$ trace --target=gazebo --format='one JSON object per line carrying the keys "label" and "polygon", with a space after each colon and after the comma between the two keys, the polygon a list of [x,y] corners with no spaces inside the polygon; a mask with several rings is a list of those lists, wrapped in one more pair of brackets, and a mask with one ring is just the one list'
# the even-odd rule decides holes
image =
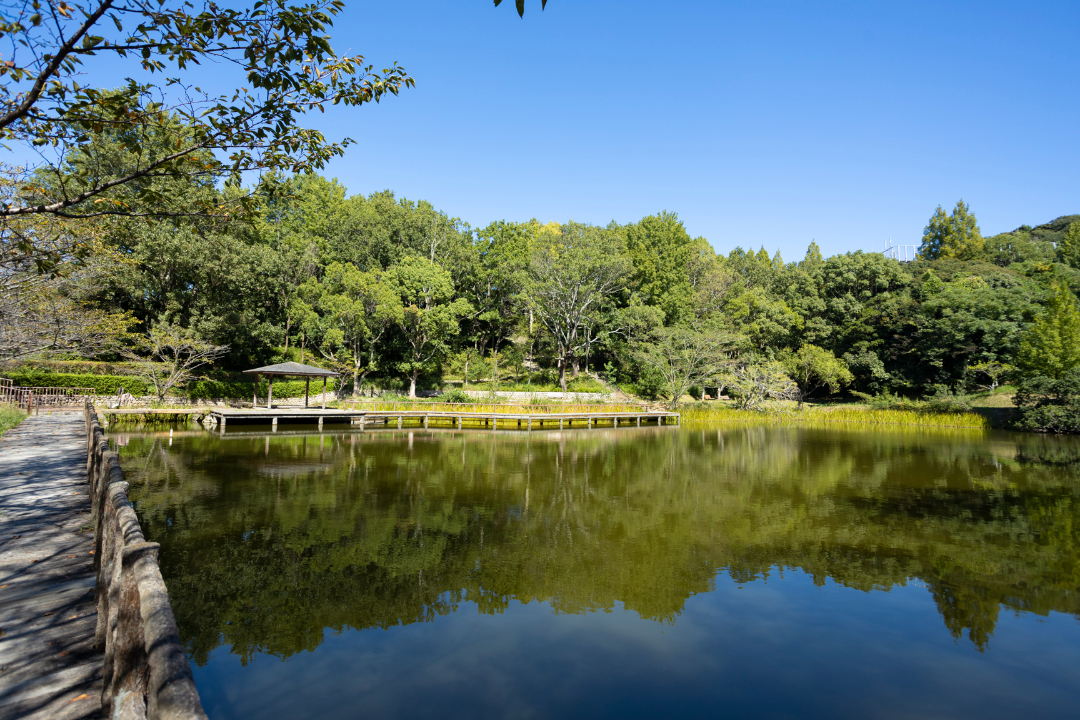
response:
{"label": "gazebo", "polygon": [[253,396],[253,407],[258,407],[257,392],[259,376],[265,375],[269,378],[268,401],[267,408],[272,408],[272,393],[274,376],[297,376],[306,378],[305,393],[305,408],[308,408],[310,381],[312,377],[323,377],[322,409],[325,409],[326,402],[325,400],[327,377],[338,377],[340,373],[294,362],[286,362],[244,371],[245,374],[255,374],[255,392]]}

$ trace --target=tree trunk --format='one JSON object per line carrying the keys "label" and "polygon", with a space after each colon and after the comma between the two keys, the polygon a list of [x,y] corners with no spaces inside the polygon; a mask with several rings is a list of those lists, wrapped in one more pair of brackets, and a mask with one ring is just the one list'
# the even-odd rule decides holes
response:
{"label": "tree trunk", "polygon": [[464,372],[463,383],[464,389],[468,389],[468,377],[469,363],[470,355],[466,352],[466,358],[464,368]]}
{"label": "tree trunk", "polygon": [[415,372],[410,375],[410,380],[409,399],[416,399],[416,382],[418,374]]}
{"label": "tree trunk", "polygon": [[354,364],[352,376],[353,381],[352,396],[354,398],[358,397],[359,391],[359,387],[358,378],[359,374],[357,366]]}
{"label": "tree trunk", "polygon": [[578,378],[580,370],[579,359],[575,356],[572,361],[572,366],[573,378]]}
{"label": "tree trunk", "polygon": [[564,355],[560,359],[558,364],[559,368],[559,383],[563,393],[567,393],[566,372],[566,359]]}

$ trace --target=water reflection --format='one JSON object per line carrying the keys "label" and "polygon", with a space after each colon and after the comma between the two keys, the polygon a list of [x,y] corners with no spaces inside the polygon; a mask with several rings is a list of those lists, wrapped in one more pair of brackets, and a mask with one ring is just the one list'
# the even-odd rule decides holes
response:
{"label": "water reflection", "polygon": [[163,544],[163,568],[185,644],[197,665],[222,643],[245,662],[264,652],[284,658],[319,646],[326,630],[381,628],[429,621],[470,602],[485,614],[501,614],[511,602],[545,601],[559,614],[622,608],[664,625],[676,624],[687,600],[724,582],[746,583],[791,569],[803,570],[820,586],[827,580],[861,590],[885,590],[917,580],[925,584],[948,631],[982,649],[990,643],[1002,608],[1044,615],[1051,611],[1079,614],[1080,558],[1079,445],[1071,440],[1001,435],[843,432],[753,427],[697,432],[656,429],[556,433],[386,432],[287,435],[178,433],[171,447],[166,434],[130,434],[122,455],[146,535]]}

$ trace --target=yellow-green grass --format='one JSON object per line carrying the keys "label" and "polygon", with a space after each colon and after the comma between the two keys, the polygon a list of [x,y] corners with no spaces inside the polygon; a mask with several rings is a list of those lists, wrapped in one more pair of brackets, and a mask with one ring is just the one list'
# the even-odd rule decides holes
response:
{"label": "yellow-green grass", "polygon": [[502,402],[498,403],[453,403],[426,401],[357,401],[343,402],[345,409],[373,411],[422,411],[427,410],[433,412],[467,412],[513,414],[622,412],[639,412],[644,410],[643,406],[630,404],[572,403],[552,403],[546,404]]}
{"label": "yellow-green grass", "polygon": [[0,435],[2,435],[8,430],[16,426],[20,423],[27,417],[27,413],[14,407],[8,406],[0,405]]}
{"label": "yellow-green grass", "polygon": [[680,408],[683,426],[702,427],[717,424],[786,424],[793,423],[814,425],[909,426],[944,428],[963,428],[985,430],[991,427],[989,419],[980,414],[968,412],[949,413],[915,410],[874,409],[865,406],[849,405],[826,407],[805,406],[801,409],[792,407],[773,412],[761,412],[740,410],[727,406],[709,406],[695,405]]}

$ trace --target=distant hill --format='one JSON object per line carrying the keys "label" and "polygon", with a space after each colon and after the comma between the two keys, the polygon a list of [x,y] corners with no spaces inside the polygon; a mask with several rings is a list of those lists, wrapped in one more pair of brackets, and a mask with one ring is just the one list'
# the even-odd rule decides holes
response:
{"label": "distant hill", "polygon": [[1033,242],[1046,242],[1057,243],[1067,230],[1070,225],[1075,222],[1080,222],[1080,214],[1060,216],[1047,223],[1034,227],[1023,225],[1013,231],[1000,234],[1004,235],[1026,235]]}

